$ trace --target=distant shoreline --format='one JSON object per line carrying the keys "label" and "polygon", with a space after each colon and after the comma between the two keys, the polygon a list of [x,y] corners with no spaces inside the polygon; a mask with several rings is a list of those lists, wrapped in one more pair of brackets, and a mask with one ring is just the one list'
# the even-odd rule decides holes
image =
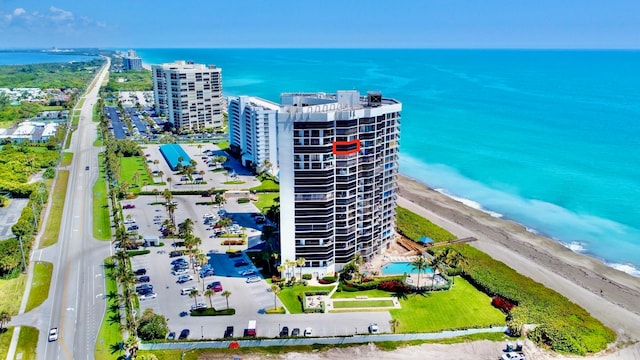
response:
{"label": "distant shoreline", "polygon": [[513,221],[497,218],[446,196],[413,179],[400,175],[399,180],[400,195],[398,205],[409,209],[445,228],[460,238],[474,236],[479,240],[470,244],[521,273],[564,295],[587,310],[595,317],[618,333],[622,340],[640,340],[640,279],[610,267],[595,259],[572,251],[556,241],[530,232],[523,226]]}

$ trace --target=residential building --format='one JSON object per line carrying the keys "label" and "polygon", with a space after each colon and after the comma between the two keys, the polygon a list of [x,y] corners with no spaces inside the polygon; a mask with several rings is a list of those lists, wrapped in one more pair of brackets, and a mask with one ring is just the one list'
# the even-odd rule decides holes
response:
{"label": "residential building", "polygon": [[123,68],[125,71],[128,70],[143,70],[142,62],[141,58],[137,56],[134,50],[128,50],[127,54],[123,58]]}
{"label": "residential building", "polygon": [[258,171],[267,171],[273,175],[277,175],[277,137],[276,132],[278,111],[280,106],[273,102],[255,97],[242,96],[229,99],[228,106],[229,145],[237,146],[241,151],[241,162],[248,168],[254,168]]}
{"label": "residential building", "polygon": [[175,62],[152,66],[155,109],[157,113],[165,115],[178,131],[187,130],[201,130],[207,128],[221,127],[223,123],[222,106],[222,79],[221,68],[211,65],[195,64],[191,62],[177,61]]}
{"label": "residential building", "polygon": [[379,92],[370,92],[365,96],[360,96],[359,91],[339,91],[335,94],[315,93],[286,93],[281,95],[281,107],[277,116],[277,143],[280,186],[281,262],[302,258],[306,260],[303,272],[321,276],[338,271],[359,253],[366,262],[375,254],[384,252],[394,237],[397,189],[399,131],[401,103],[393,99],[383,98]]}

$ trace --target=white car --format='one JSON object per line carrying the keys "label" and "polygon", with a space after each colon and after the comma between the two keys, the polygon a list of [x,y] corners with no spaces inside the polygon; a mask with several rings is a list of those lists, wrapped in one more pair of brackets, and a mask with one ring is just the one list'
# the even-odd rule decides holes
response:
{"label": "white car", "polygon": [[303,334],[305,337],[309,337],[312,336],[312,329],[311,327],[307,327],[306,329],[305,327]]}
{"label": "white car", "polygon": [[157,297],[157,293],[150,293],[148,294],[147,294],[139,296],[139,300],[142,301],[150,299],[153,299]]}
{"label": "white car", "polygon": [[380,333],[379,332],[379,328],[377,324],[375,323],[373,323],[369,325],[368,329],[369,333],[374,334]]}
{"label": "white car", "polygon": [[55,328],[51,328],[49,332],[48,339],[49,342],[57,341],[58,339],[58,329],[57,327]]}
{"label": "white car", "polygon": [[172,271],[172,275],[177,276],[183,275],[187,275],[189,272],[189,270],[187,269],[181,269],[177,270],[174,270]]}
{"label": "white car", "polygon": [[207,307],[205,303],[199,302],[201,303],[199,303],[192,305],[191,306],[191,310],[202,309],[206,308]]}
{"label": "white car", "polygon": [[525,360],[525,356],[522,354],[515,352],[510,352],[506,353],[501,356],[501,360]]}
{"label": "white car", "polygon": [[251,276],[246,279],[247,284],[248,283],[252,283],[259,282],[262,280],[259,276]]}
{"label": "white car", "polygon": [[193,290],[197,290],[198,289],[194,286],[190,287],[181,289],[181,295],[189,295]]}
{"label": "white car", "polygon": [[255,274],[255,271],[250,269],[249,270],[245,270],[240,272],[241,277],[242,276],[246,276]]}

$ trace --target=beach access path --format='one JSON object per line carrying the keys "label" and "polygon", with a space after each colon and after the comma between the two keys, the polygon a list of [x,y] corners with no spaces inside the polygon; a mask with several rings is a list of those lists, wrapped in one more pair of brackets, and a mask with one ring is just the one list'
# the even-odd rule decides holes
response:
{"label": "beach access path", "polygon": [[497,260],[501,261],[525,276],[529,277],[562,294],[585,309],[617,333],[620,341],[640,341],[640,279],[607,266],[598,260],[587,256],[575,253],[556,241],[529,232],[521,225],[511,221],[493,217],[481,211],[474,209],[433,190],[414,180],[400,175],[400,194],[398,205],[406,208],[430,220],[461,238],[473,236],[479,240],[470,244]]}

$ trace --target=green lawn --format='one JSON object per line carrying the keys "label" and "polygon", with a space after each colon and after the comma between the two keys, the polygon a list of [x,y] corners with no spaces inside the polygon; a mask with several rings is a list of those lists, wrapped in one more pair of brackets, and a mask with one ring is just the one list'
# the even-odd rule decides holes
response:
{"label": "green lawn", "polygon": [[0,279],[0,310],[7,311],[11,316],[18,314],[24,291],[27,277],[26,274],[21,274],[17,277],[12,279]]}
{"label": "green lawn", "polygon": [[367,300],[357,301],[341,301],[333,302],[333,308],[336,309],[362,308],[371,307],[393,307],[393,300]]}
{"label": "green lawn", "polygon": [[53,105],[49,106],[50,105],[46,105],[42,107],[43,112],[44,111],[60,111],[64,110],[64,107],[62,106]]}
{"label": "green lawn", "polygon": [[[107,309],[104,320],[103,318],[101,325],[96,341],[95,351],[94,355],[96,360],[106,360],[117,359],[122,353],[117,351],[112,353],[112,348],[120,342],[122,341],[122,334],[120,329],[119,314],[119,308],[115,307],[112,308],[110,305],[117,304],[117,297],[115,298],[108,298],[107,305]],[[112,294],[117,293],[117,285],[115,280],[108,276],[110,270],[106,270],[104,278],[106,283],[106,294]],[[107,258],[104,263],[106,267],[111,262]]]}
{"label": "green lawn", "polygon": [[92,121],[95,122],[99,122],[100,120],[100,109],[98,109],[98,103],[96,102],[93,107],[93,114]]}
{"label": "green lawn", "polygon": [[427,236],[434,240],[434,242],[442,242],[455,239],[457,238],[455,236],[446,230],[434,224],[429,220],[402,207],[398,206],[396,209],[397,215],[396,225],[398,232],[410,239],[417,241],[423,236]]}
{"label": "green lawn", "polygon": [[74,128],[70,128],[72,129],[69,129],[67,137],[65,143],[64,149],[69,149],[71,140],[72,140],[72,136],[74,131]]}
{"label": "green lawn", "polygon": [[[148,184],[153,184],[154,182],[146,165],[146,158],[141,156],[134,156],[130,157],[124,157],[120,158],[120,166],[121,164],[120,177],[121,181],[126,182],[131,185],[129,192],[136,194],[140,192],[140,188],[145,181]],[[135,182],[133,181],[133,177],[137,172],[139,179]]]}
{"label": "green lawn", "polygon": [[250,189],[251,190],[258,192],[265,191],[272,191],[277,193],[279,190],[279,184],[275,183],[273,180],[267,179],[262,181],[260,185],[257,186]]}
{"label": "green lawn", "polygon": [[490,297],[476,289],[463,278],[456,277],[454,286],[450,290],[437,292],[417,294],[409,294],[405,297],[400,297],[401,309],[389,310],[392,317],[400,322],[397,332],[401,333],[424,332],[432,332],[450,329],[473,328],[505,325],[505,315],[500,311],[492,306]]}
{"label": "green lawn", "polygon": [[33,279],[26,308],[25,312],[27,312],[39,306],[47,299],[50,287],[52,272],[53,268],[53,264],[49,262],[37,261],[34,264],[34,272]]}
{"label": "green lawn", "polygon": [[349,291],[335,292],[332,297],[333,299],[348,298],[353,298],[362,296],[366,296],[370,298],[391,297],[392,293],[382,290],[374,289],[372,290],[361,291],[351,292]]}
{"label": "green lawn", "polygon": [[0,357],[1,359],[5,359],[8,352],[8,351],[13,333],[14,327],[7,327],[4,332],[0,332]]}
{"label": "green lawn", "polygon": [[20,334],[16,351],[16,359],[21,352],[22,354],[21,360],[29,360],[36,359],[36,349],[38,341],[39,332],[36,328],[25,326],[20,327]]}
{"label": "green lawn", "polygon": [[[77,105],[77,108],[80,108],[82,107],[86,99],[84,97],[80,99]],[[77,111],[79,112],[79,109],[78,110],[74,110]]]}
{"label": "green lawn", "polygon": [[46,228],[41,239],[40,247],[43,248],[55,244],[58,239],[66,194],[69,172],[68,170],[59,170],[55,187],[53,191],[50,214],[48,219]]}
{"label": "green lawn", "polygon": [[111,231],[111,223],[108,202],[107,185],[105,180],[103,162],[104,156],[101,152],[98,157],[99,161],[100,174],[93,188],[93,236],[99,240],[111,240],[112,236]]}
{"label": "green lawn", "polygon": [[266,212],[269,207],[273,205],[274,201],[275,198],[279,197],[279,193],[275,192],[276,193],[261,193],[257,195],[258,199],[254,204],[262,213]]}
{"label": "green lawn", "polygon": [[279,298],[291,314],[299,314],[303,313],[302,309],[302,305],[298,298],[298,295],[306,292],[322,290],[330,291],[333,288],[330,286],[308,286],[296,285],[291,287],[284,287],[278,295]]}
{"label": "green lawn", "polygon": [[60,166],[68,166],[71,164],[73,157],[73,153],[71,152],[63,152],[61,161]]}
{"label": "green lawn", "polygon": [[231,185],[238,185],[243,184],[246,182],[239,180],[234,180],[230,181],[227,181],[222,184]]}
{"label": "green lawn", "polygon": [[222,150],[225,150],[229,148],[229,142],[224,140],[222,141],[220,141],[215,144],[217,146]]}

